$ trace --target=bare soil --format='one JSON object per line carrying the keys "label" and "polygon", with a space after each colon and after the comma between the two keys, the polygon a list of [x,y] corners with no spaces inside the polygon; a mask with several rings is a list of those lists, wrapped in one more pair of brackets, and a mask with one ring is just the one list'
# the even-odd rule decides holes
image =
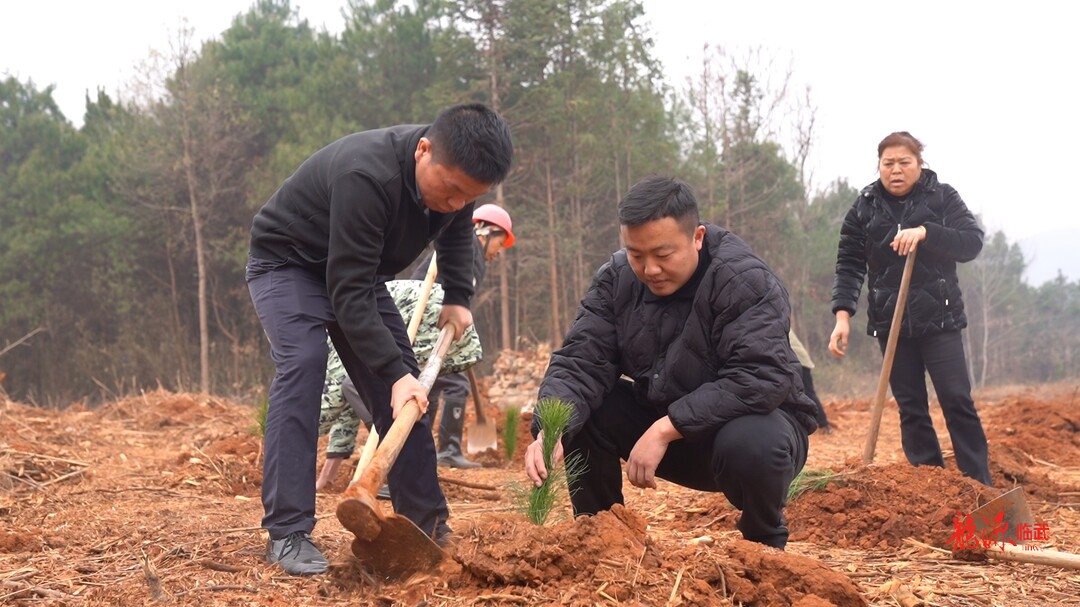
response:
{"label": "bare soil", "polygon": [[[77,405],[56,412],[0,400],[0,605],[420,606],[509,605],[736,605],[805,607],[875,605],[1080,605],[1080,573],[1051,567],[996,561],[973,563],[956,560],[947,552],[956,514],[970,511],[1014,485],[1024,486],[1036,517],[1051,530],[1047,548],[1080,552],[1080,385],[1021,387],[976,396],[989,439],[995,488],[982,487],[956,472],[943,421],[935,407],[935,421],[947,458],[946,469],[912,468],[902,458],[894,403],[885,412],[874,465],[861,464],[870,401],[830,401],[825,404],[837,432],[812,435],[808,470],[825,476],[793,499],[787,510],[792,539],[785,553],[743,541],[735,527],[739,515],[721,495],[699,493],[663,482],[656,491],[625,487],[626,507],[574,521],[564,501],[551,524],[535,527],[516,511],[510,486],[523,481],[520,456],[529,437],[524,419],[514,459],[492,451],[476,457],[486,467],[474,470],[439,470],[451,508],[456,541],[440,569],[390,584],[375,580],[350,554],[351,535],[335,520],[334,510],[352,467],[316,498],[319,522],[313,535],[333,563],[327,575],[296,579],[265,563],[260,499],[261,441],[254,432],[254,406],[214,397],[156,391],[89,410]],[[505,419],[495,403],[487,414],[502,427]]]}

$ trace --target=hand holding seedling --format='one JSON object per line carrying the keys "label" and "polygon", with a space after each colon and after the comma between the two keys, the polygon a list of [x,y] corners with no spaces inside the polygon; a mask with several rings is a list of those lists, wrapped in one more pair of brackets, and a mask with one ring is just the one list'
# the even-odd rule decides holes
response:
{"label": "hand holding seedling", "polygon": [[[544,451],[544,437],[542,429],[533,443],[528,446],[524,455],[526,474],[536,487],[540,487],[548,476],[548,467],[545,462]],[[556,466],[562,462],[564,453],[561,440],[556,440],[551,456],[551,463]]]}
{"label": "hand holding seedling", "polygon": [[633,448],[627,461],[627,476],[632,485],[642,488],[656,488],[655,471],[666,452],[669,444],[673,441],[683,437],[673,425],[667,415],[656,421],[638,440]]}

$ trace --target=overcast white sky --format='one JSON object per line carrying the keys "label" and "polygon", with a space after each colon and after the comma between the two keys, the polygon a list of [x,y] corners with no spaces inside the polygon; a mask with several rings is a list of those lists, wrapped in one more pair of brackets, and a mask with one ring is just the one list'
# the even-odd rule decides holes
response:
{"label": "overcast white sky", "polygon": [[[818,112],[818,140],[812,159],[816,185],[844,176],[857,188],[875,179],[876,143],[892,130],[909,130],[926,144],[925,158],[944,181],[952,184],[992,229],[1002,229],[1013,240],[1063,228],[1080,229],[1080,196],[1068,177],[1077,173],[1071,154],[1080,144],[1080,40],[1070,4],[1049,0],[1018,2],[952,2],[912,0],[903,3],[785,0],[644,0],[648,20],[652,23],[657,55],[666,67],[670,83],[681,87],[687,76],[699,67],[704,42],[737,50],[759,45],[785,62],[791,57],[796,80],[810,84]],[[24,0],[0,0],[0,74],[33,80],[38,87],[56,84],[54,95],[66,117],[81,125],[84,94],[101,87],[115,96],[152,48],[163,49],[183,17],[194,29],[197,40],[216,36],[230,25],[233,16],[248,9],[254,0],[121,0],[28,2]],[[344,0],[293,2],[314,26],[340,31]]]}

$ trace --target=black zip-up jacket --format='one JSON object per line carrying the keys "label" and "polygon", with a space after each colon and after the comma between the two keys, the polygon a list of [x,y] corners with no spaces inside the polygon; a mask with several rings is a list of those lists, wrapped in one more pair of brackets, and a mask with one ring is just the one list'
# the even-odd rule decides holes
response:
{"label": "black zip-up jacket", "polygon": [[675,428],[689,441],[711,436],[727,422],[742,415],[767,413],[779,407],[792,414],[808,433],[816,430],[815,404],[804,394],[799,365],[788,341],[790,310],[787,292],[768,266],[737,236],[715,225],[707,224],[699,269],[689,283],[669,297],[656,297],[634,274],[622,249],[599,269],[561,348],[554,353],[539,392],[539,398],[557,398],[575,404],[575,414],[565,436],[574,437],[622,374],[633,380],[638,399],[656,407],[659,413],[668,415]]}
{"label": "black zip-up jacket", "polygon": [[967,324],[956,268],[957,262],[971,261],[980,253],[983,243],[983,231],[955,189],[939,181],[935,172],[924,168],[921,176],[905,203],[899,204],[887,201],[880,179],[865,187],[845,217],[841,230],[832,300],[832,311],[845,310],[854,316],[864,278],[868,280],[867,334],[877,337],[888,335],[906,259],[889,248],[899,229],[926,227],[926,239],[919,244],[900,335],[908,338],[965,328]]}
{"label": "black zip-up jacket", "polygon": [[391,333],[380,320],[376,306],[376,285],[408,267],[431,241],[436,242],[444,288],[444,303],[468,306],[472,293],[472,202],[456,213],[443,214],[428,209],[422,202],[415,181],[415,150],[420,138],[426,133],[428,125],[405,125],[347,135],[313,154],[287,179],[255,216],[251,231],[250,252],[253,257],[299,265],[325,278],[334,312],[351,346],[370,369],[391,384],[410,372]]}

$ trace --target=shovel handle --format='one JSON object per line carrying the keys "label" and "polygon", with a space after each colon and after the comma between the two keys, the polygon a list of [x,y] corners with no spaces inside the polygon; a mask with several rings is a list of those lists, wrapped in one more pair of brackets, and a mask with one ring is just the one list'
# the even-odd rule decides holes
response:
{"label": "shovel handle", "polygon": [[433,252],[425,276],[420,293],[417,307],[407,329],[410,345],[414,342],[421,323],[425,307],[437,275],[437,252]]}
{"label": "shovel handle", "polygon": [[904,312],[917,252],[917,247],[907,254],[899,291],[887,341],[875,397],[871,408],[872,418],[863,454],[863,463],[868,464],[873,462],[883,409]]}
{"label": "shovel handle", "polygon": [[[374,495],[385,481],[388,474],[420,414],[420,408],[415,398],[408,400],[398,413],[397,417],[384,437],[382,438],[371,462],[362,472],[358,482],[360,489]],[[449,323],[441,329],[433,352],[427,361],[418,379],[425,389],[429,391],[441,368],[444,357],[452,341],[453,327]]]}
{"label": "shovel handle", "polygon": [[479,391],[477,378],[474,370],[471,366],[466,372],[469,380],[471,391],[475,406],[477,421],[478,424],[486,424],[486,420]]}

